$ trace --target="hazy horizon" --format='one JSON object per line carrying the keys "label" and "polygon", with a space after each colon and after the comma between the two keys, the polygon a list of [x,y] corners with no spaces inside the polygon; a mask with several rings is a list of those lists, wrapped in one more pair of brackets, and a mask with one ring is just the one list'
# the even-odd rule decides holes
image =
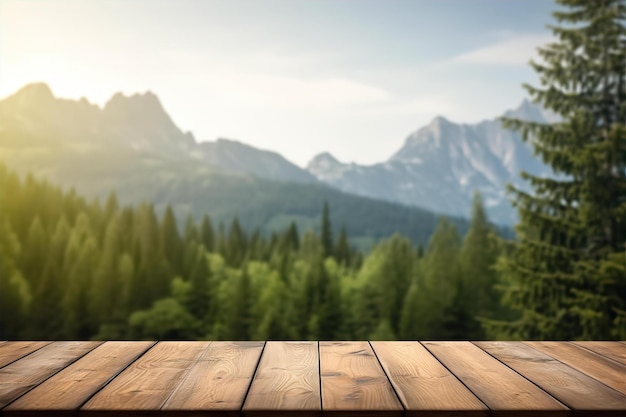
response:
{"label": "hazy horizon", "polygon": [[277,1],[256,2],[236,1],[129,2],[111,1],[80,2],[65,0],[51,3],[2,0],[0,4],[0,96],[5,97],[32,82],[46,82],[57,97],[88,100],[101,106],[117,91],[129,95],[149,90],[156,94],[175,123],[184,131],[192,131],[197,141],[227,138],[279,153],[302,167],[318,153],[328,151],[342,161],[369,164],[385,160],[401,146],[407,135],[439,115],[464,124],[493,118],[518,105],[525,95],[520,83],[537,79],[527,64],[537,47],[551,39],[545,26],[555,5],[550,1],[495,0],[424,2],[342,1],[295,2]]}

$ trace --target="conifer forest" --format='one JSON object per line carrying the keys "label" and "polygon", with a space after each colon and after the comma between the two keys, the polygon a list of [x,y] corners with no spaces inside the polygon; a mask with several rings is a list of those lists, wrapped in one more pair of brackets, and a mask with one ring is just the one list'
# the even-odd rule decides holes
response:
{"label": "conifer forest", "polygon": [[555,176],[550,178],[523,173],[530,190],[509,186],[508,195],[519,216],[514,238],[502,235],[486,215],[482,196],[475,192],[468,231],[461,236],[454,223],[441,216],[427,244],[419,245],[399,232],[377,241],[370,251],[357,249],[343,225],[331,221],[332,201],[319,200],[319,223],[306,230],[293,223],[275,234],[244,228],[234,215],[229,223],[216,222],[208,215],[179,217],[171,206],[157,210],[151,202],[129,205],[120,203],[113,188],[107,199],[87,199],[69,187],[63,188],[41,176],[19,173],[0,163],[0,340],[525,340],[626,340],[626,3],[622,0],[557,0],[561,11],[555,12],[554,41],[538,50],[542,60],[530,64],[541,80],[540,85],[523,85],[532,100],[560,116],[548,125],[504,117],[502,123],[509,129],[520,132],[539,158],[553,169]]}

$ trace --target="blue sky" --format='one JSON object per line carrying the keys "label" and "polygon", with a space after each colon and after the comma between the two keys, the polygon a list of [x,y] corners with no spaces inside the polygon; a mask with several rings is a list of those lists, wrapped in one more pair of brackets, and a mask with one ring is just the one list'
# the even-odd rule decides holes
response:
{"label": "blue sky", "polygon": [[233,138],[260,148],[277,151],[302,167],[318,152],[329,151],[341,160],[369,164],[385,160],[401,146],[407,135],[440,114],[456,122],[471,123],[494,117],[519,104],[525,95],[521,82],[537,83],[537,78],[526,62],[535,55],[536,48],[552,39],[546,24],[553,23],[550,13],[556,9],[552,0],[175,0],[54,0],[0,0],[0,98],[8,95],[30,82],[46,81],[58,97],[85,98],[102,106],[116,91],[128,94],[149,90],[156,93],[180,129],[192,131],[197,140],[213,140],[219,137]]}

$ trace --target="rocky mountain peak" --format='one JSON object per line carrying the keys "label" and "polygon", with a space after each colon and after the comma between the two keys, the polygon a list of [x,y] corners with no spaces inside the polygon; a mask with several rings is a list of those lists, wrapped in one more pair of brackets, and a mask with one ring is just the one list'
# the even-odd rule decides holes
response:
{"label": "rocky mountain peak", "polygon": [[6,100],[14,103],[21,107],[25,106],[32,107],[39,107],[51,103],[55,98],[49,86],[45,83],[33,83],[27,85],[6,99]]}
{"label": "rocky mountain peak", "polygon": [[344,165],[333,156],[333,155],[328,152],[322,152],[314,157],[307,165],[307,170],[315,169],[313,168],[318,167],[328,167],[339,166]]}
{"label": "rocky mountain peak", "polygon": [[551,122],[555,120],[555,114],[543,108],[538,104],[532,103],[529,99],[525,98],[517,108],[508,111],[504,113],[504,117],[508,117],[514,119],[526,120],[530,122]]}
{"label": "rocky mountain peak", "polygon": [[160,115],[167,115],[158,97],[150,91],[146,91],[145,93],[138,93],[127,96],[120,92],[114,94],[105,105],[104,108],[105,113],[131,113],[134,117],[141,114],[153,116]]}
{"label": "rocky mountain peak", "polygon": [[[504,129],[499,119],[489,120],[474,124],[459,124],[438,115],[428,124],[418,129],[407,137],[403,146],[387,162],[366,166],[342,164],[327,154],[319,154],[306,168],[320,180],[347,192],[421,207],[450,215],[467,216],[474,190],[479,190],[482,194],[491,220],[503,224],[510,224],[515,221],[515,214],[506,195],[504,183],[510,182],[522,188],[524,184],[519,175],[521,170],[536,174],[544,174],[545,166],[533,156],[531,148],[521,140],[519,133]],[[540,122],[550,122],[544,117],[545,111],[540,106],[525,100],[516,108],[504,114],[508,116]]]}

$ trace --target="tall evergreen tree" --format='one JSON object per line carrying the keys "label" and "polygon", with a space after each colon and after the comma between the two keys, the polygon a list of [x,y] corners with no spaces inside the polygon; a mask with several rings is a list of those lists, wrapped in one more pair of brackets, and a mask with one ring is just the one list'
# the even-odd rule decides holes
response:
{"label": "tall evergreen tree", "polygon": [[497,282],[497,274],[494,268],[498,257],[499,250],[494,229],[489,223],[479,194],[477,190],[474,194],[470,228],[463,241],[460,256],[461,273],[457,295],[457,304],[468,318],[464,324],[463,338],[475,340],[484,338],[485,334],[479,323],[480,318],[493,318],[492,314],[497,310],[498,296],[495,289]]}
{"label": "tall evergreen tree", "polygon": [[170,205],[167,205],[160,229],[160,233],[161,253],[167,258],[172,269],[171,272],[175,275],[182,272],[183,262],[183,250],[181,238],[179,234],[176,218]]}
{"label": "tall evergreen tree", "polygon": [[252,299],[250,278],[247,265],[243,265],[241,269],[241,273],[238,279],[234,297],[234,309],[232,329],[233,340],[250,340],[250,334],[252,315]]}
{"label": "tall evergreen tree", "polygon": [[19,243],[17,238],[13,232],[7,219],[0,216],[0,337],[6,339],[14,339],[18,338],[23,327],[24,322],[27,316],[28,308],[30,303],[31,295],[29,286],[22,276],[16,265],[16,261],[19,251]]}
{"label": "tall evergreen tree", "polygon": [[201,239],[202,243],[209,252],[213,252],[215,249],[215,235],[210,217],[204,214],[201,226]]}
{"label": "tall evergreen tree", "polygon": [[193,216],[190,212],[186,217],[185,224],[184,241],[188,242],[192,240],[200,241],[200,239],[196,224]]}
{"label": "tall evergreen tree", "polygon": [[90,289],[94,284],[94,266],[98,264],[98,260],[100,256],[96,242],[94,238],[90,236],[82,245],[77,257],[72,264],[68,273],[68,286],[65,290],[63,305],[65,310],[64,331],[64,335],[69,339],[80,340],[84,340],[88,339],[97,331],[99,323],[98,318],[94,315],[90,314],[90,302],[89,295]]}
{"label": "tall evergreen tree", "polygon": [[[39,285],[33,289],[33,296],[30,320],[33,328],[46,338],[57,339],[62,337],[64,316],[61,308],[63,292],[67,278],[63,276],[63,258],[70,233],[70,226],[64,216],[59,218],[52,238]],[[35,336],[31,333],[30,337]]]}
{"label": "tall evergreen tree", "polygon": [[201,245],[196,248],[196,253],[194,265],[190,276],[191,290],[187,307],[191,314],[200,320],[205,320],[210,311],[211,299],[211,290],[209,281],[211,274],[210,265],[204,247]]}
{"label": "tall evergreen tree", "polygon": [[333,240],[331,223],[328,202],[324,201],[323,211],[322,215],[321,226],[321,240],[324,252],[324,257],[332,256],[333,252]]}
{"label": "tall evergreen tree", "polygon": [[351,260],[352,250],[350,246],[347,233],[345,227],[342,227],[339,235],[335,249],[335,257],[338,263],[346,265],[350,265]]}
{"label": "tall evergreen tree", "polygon": [[118,258],[121,254],[122,231],[119,226],[119,216],[113,216],[109,222],[106,232],[101,257],[95,273],[92,285],[89,290],[90,305],[94,316],[101,324],[110,321],[120,299],[119,288],[120,284],[118,274]]}
{"label": "tall evergreen tree", "polygon": [[32,221],[28,230],[28,233],[24,242],[24,247],[21,253],[19,265],[25,277],[29,282],[32,288],[36,288],[40,282],[46,260],[46,256],[49,249],[49,238],[47,233],[44,229],[40,219],[37,215]]}
{"label": "tall evergreen tree", "polygon": [[423,259],[421,260],[417,294],[420,300],[415,304],[420,312],[420,321],[421,325],[417,330],[417,336],[421,339],[443,339],[458,338],[459,331],[465,323],[458,322],[458,318],[463,315],[456,302],[458,298],[457,294],[460,278],[459,258],[460,246],[460,240],[455,226],[446,219],[442,218],[429,242],[428,248]]}
{"label": "tall evergreen tree", "polygon": [[247,238],[239,222],[237,217],[235,217],[232,222],[229,230],[228,237],[226,259],[229,265],[237,268],[241,266],[247,251]]}
{"label": "tall evergreen tree", "polygon": [[138,297],[141,301],[140,306],[145,308],[151,305],[153,301],[168,294],[170,289],[170,284],[173,277],[171,273],[171,267],[165,258],[159,240],[159,227],[157,218],[152,205],[148,204],[142,204],[139,208],[137,217],[135,233],[136,238],[139,244],[140,256],[137,272],[140,281],[143,282],[143,290],[141,294],[133,294],[133,298]]}
{"label": "tall evergreen tree", "polygon": [[296,223],[292,221],[289,226],[284,236],[283,241],[287,249],[292,250],[298,250],[299,248],[300,240],[298,230]]}
{"label": "tall evergreen tree", "polygon": [[530,339],[622,338],[626,331],[626,268],[624,264],[624,245],[626,241],[626,82],[626,4],[624,0],[556,0],[567,8],[552,14],[562,26],[550,26],[558,41],[538,49],[544,63],[531,62],[532,67],[540,75],[542,87],[524,86],[534,100],[562,117],[562,121],[551,124],[531,123],[527,121],[504,119],[505,126],[521,131],[525,140],[530,140],[537,154],[560,176],[556,178],[542,178],[523,173],[534,189],[534,194],[510,187],[515,206],[519,209],[520,223],[517,228],[519,242],[503,268],[507,280],[511,283],[504,296],[505,303],[519,312],[519,318],[513,322],[499,323],[500,332],[507,337]]}

